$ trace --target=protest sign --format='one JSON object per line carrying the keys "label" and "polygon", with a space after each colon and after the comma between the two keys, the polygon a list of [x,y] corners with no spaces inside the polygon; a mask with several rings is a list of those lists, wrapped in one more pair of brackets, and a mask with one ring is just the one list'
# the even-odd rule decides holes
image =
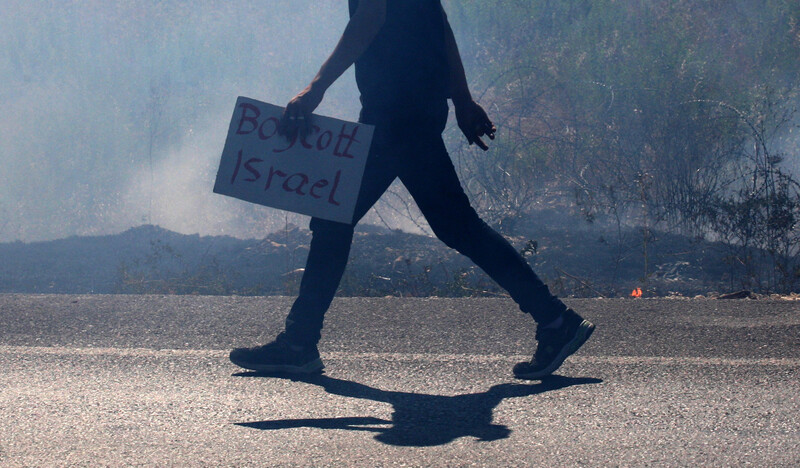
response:
{"label": "protest sign", "polygon": [[239,96],[232,116],[213,191],[250,202],[335,221],[348,223],[352,221],[374,127],[316,115],[311,120],[313,131],[303,139],[299,135],[291,140],[278,134],[278,126],[284,108]]}

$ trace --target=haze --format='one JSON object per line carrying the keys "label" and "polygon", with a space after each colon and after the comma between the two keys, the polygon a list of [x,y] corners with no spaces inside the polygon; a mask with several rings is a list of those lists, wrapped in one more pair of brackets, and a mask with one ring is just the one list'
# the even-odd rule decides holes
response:
{"label": "haze", "polygon": [[[282,105],[311,79],[347,22],[346,2],[313,0],[285,2],[169,1],[1,1],[0,6],[0,103],[0,241],[38,241],[71,236],[118,232],[146,222],[184,233],[228,234],[240,237],[260,237],[288,220],[301,224],[300,217],[222,197],[210,191],[236,96],[243,95]],[[357,93],[350,72],[330,90],[319,112],[350,120],[357,117]]]}
{"label": "haze", "polygon": [[[729,227],[748,225],[710,215],[742,213],[725,206],[762,206],[768,218],[775,200],[792,201],[784,208],[795,213],[800,190],[796,180],[776,188],[770,181],[798,175],[797,57],[800,50],[800,9],[796,2],[744,0],[713,5],[703,2],[584,1],[577,2],[444,2],[457,36],[472,90],[501,129],[489,152],[465,151],[464,138],[452,126],[446,137],[464,186],[481,216],[507,234],[541,207],[577,212],[591,220],[603,218],[716,240],[729,238],[733,245],[752,245],[746,232],[727,232]],[[181,233],[222,234],[257,239],[290,223],[305,226],[307,218],[212,194],[212,184],[236,96],[241,95],[281,105],[307,84],[334,45],[347,19],[347,2],[328,0],[237,2],[213,1],[0,1],[0,241],[40,241],[70,236],[115,233],[140,224],[152,224]],[[425,223],[396,189],[364,221],[419,231]],[[350,71],[329,90],[318,112],[347,120],[357,118],[358,94]],[[764,239],[790,235],[795,227],[787,224]]]}

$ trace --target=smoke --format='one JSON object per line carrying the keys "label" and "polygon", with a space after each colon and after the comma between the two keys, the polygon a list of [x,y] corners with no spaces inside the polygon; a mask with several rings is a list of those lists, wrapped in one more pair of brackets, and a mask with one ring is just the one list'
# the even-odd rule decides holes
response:
{"label": "smoke", "polygon": [[[184,233],[227,234],[243,237],[261,236],[287,221],[287,214],[212,194],[213,181],[236,96],[244,95],[282,105],[308,82],[336,42],[347,19],[346,5],[330,0],[302,0],[287,2],[164,1],[131,0],[116,2],[89,0],[75,2],[3,0],[0,18],[0,180],[0,241],[39,241],[68,236],[113,233],[147,222]],[[350,73],[330,90],[318,112],[349,119],[357,118],[357,93]],[[289,222],[302,223],[303,219],[292,214]]]}
{"label": "smoke", "polygon": [[[282,105],[307,84],[335,44],[347,20],[347,2],[340,0],[313,0],[238,2],[218,0],[190,1],[102,0],[0,0],[0,231],[0,241],[39,241],[69,236],[111,233],[149,222],[178,232],[258,237],[289,222],[302,225],[307,218],[222,197],[210,191],[236,96],[242,95]],[[451,1],[445,3],[460,41],[471,82],[494,82],[499,63],[516,64],[522,51],[544,49],[548,44],[525,39],[527,28],[504,28],[502,15],[466,14],[475,4]],[[716,18],[723,27],[700,28],[710,35],[697,40],[719,42],[719,54],[728,53],[737,42],[717,31],[753,30],[759,44],[782,43],[770,35],[780,27],[741,28],[763,5],[757,2],[741,2]],[[396,186],[364,221],[407,230],[425,230],[425,225],[403,189]],[[351,70],[329,90],[318,112],[350,120],[357,118],[358,98]],[[786,154],[784,166],[800,175],[800,154],[796,129],[781,135],[775,149]],[[742,52],[728,67],[714,72],[734,80],[756,54]],[[562,16],[542,13],[542,30],[531,27],[531,34],[554,34],[546,26]],[[533,10],[573,8],[554,2],[535,2]],[[481,101],[512,102],[499,88]],[[488,111],[502,124],[497,105]],[[793,72],[785,81],[797,79]],[[772,66],[762,74],[773,74]]]}

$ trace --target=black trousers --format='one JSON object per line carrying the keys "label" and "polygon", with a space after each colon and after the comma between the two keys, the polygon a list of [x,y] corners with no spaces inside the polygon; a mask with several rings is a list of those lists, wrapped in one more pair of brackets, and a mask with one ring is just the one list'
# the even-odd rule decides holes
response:
{"label": "black trousers", "polygon": [[347,263],[355,226],[398,176],[409,191],[437,237],[450,247],[467,256],[510,294],[524,312],[531,314],[538,323],[548,323],[567,308],[536,275],[521,255],[500,235],[479,218],[463,190],[441,136],[446,124],[448,112],[447,100],[442,100],[415,112],[373,112],[368,109],[362,109],[360,121],[377,126],[365,170],[352,225],[315,218],[311,220],[312,241],[298,295],[286,320],[286,331],[292,341],[299,344],[316,344],[320,339],[324,316],[334,297]]}

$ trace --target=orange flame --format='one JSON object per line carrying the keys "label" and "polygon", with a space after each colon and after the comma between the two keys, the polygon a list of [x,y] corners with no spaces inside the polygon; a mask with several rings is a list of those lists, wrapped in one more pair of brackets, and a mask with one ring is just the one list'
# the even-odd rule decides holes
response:
{"label": "orange flame", "polygon": [[642,289],[637,287],[632,291],[631,296],[635,298],[642,297],[643,293]]}

